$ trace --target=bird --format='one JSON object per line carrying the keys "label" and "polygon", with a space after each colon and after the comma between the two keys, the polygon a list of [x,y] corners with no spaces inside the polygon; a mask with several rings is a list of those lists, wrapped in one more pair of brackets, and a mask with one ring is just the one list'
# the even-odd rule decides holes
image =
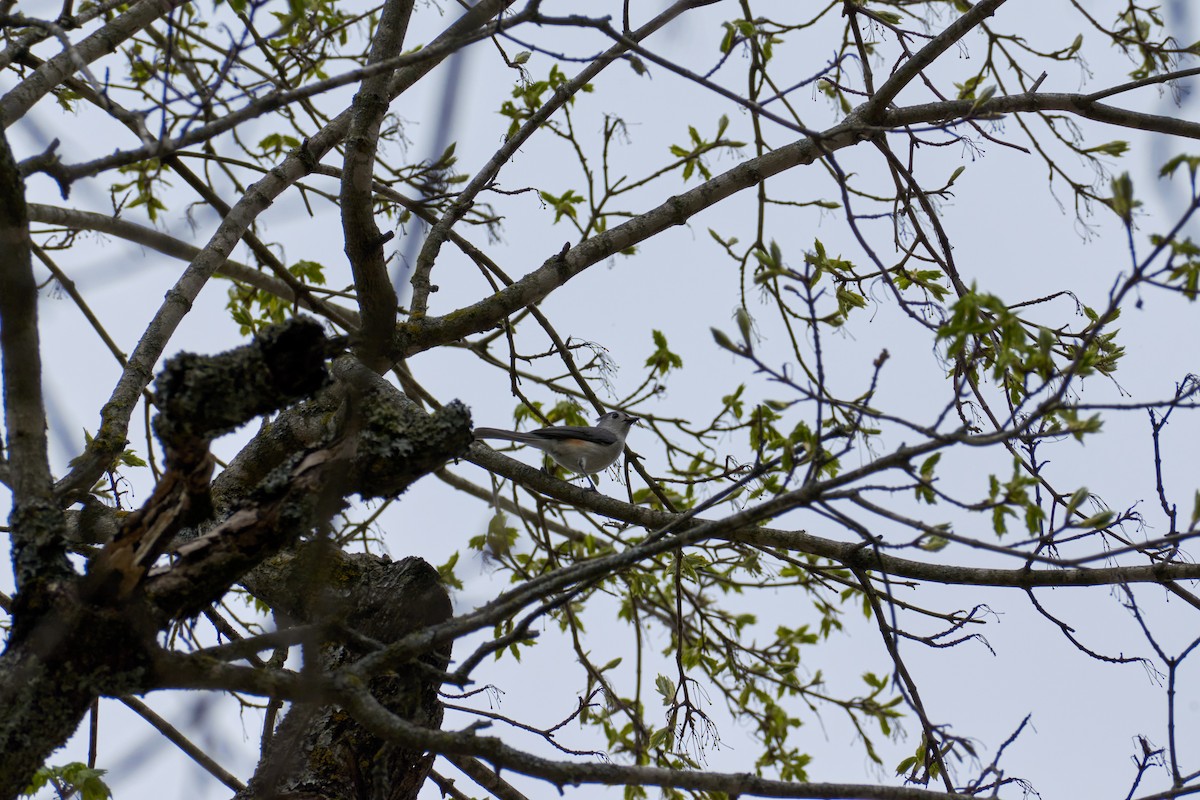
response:
{"label": "bird", "polygon": [[522,432],[486,427],[475,428],[473,434],[475,439],[500,439],[528,445],[544,452],[565,469],[585,476],[595,490],[599,491],[592,474],[600,472],[615,463],[623,451],[625,440],[629,431],[640,419],[624,412],[614,411],[601,416],[594,427],[564,425],[544,428],[528,432]]}

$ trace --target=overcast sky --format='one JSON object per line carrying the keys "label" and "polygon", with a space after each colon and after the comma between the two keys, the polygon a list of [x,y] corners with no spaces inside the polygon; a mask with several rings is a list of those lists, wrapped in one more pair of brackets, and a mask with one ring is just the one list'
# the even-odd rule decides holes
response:
{"label": "overcast sky", "polygon": [[[1004,763],[1010,776],[1026,777],[1043,798],[1124,797],[1139,733],[1164,746],[1165,693],[1161,680],[1140,665],[1103,664],[1083,656],[1017,592],[922,586],[913,601],[948,611],[985,602],[994,612],[984,633],[992,649],[973,642],[948,651],[902,646],[932,719],[978,739],[984,763],[1029,713],[1033,725],[1010,749]],[[787,398],[711,341],[709,326],[731,329],[740,281],[706,230],[748,236],[752,197],[715,207],[639,248],[638,253],[590,269],[541,304],[562,334],[600,344],[617,366],[610,400],[640,384],[653,328],[662,329],[686,366],[648,410],[666,416],[708,418],[719,409],[720,388],[748,382],[750,399]],[[1089,305],[1098,305],[1130,259],[1116,218],[1099,210],[1088,233],[1046,189],[1044,164],[1018,151],[983,143],[977,151],[955,146],[922,156],[931,176],[967,167],[942,210],[963,275],[1008,299],[1029,295],[1031,286],[1073,290]],[[722,112],[731,118],[730,137],[750,139],[745,113],[659,69],[641,78],[625,65],[615,65],[573,106],[577,128],[596,141],[603,113],[620,113],[630,128],[613,159],[632,175],[661,162],[669,144],[684,141],[689,122],[708,134]],[[47,288],[40,307],[53,464],[58,475],[77,452],[120,371],[68,299]],[[444,64],[394,107],[417,158],[431,151],[446,96],[456,97],[453,121],[460,169],[472,175],[497,147],[509,122],[495,112],[514,81],[486,43],[465,55],[452,92]],[[870,361],[885,346],[894,357],[881,379],[880,396],[894,411],[929,417],[929,397],[945,402],[946,385],[931,351],[880,293],[850,332],[825,338],[832,380],[846,394],[869,378]],[[181,267],[177,261],[111,241],[61,254],[61,260],[115,339],[129,351]],[[1194,307],[1157,293],[1120,321],[1128,355],[1115,384],[1096,378],[1084,384],[1089,401],[1166,395],[1196,364],[1187,353],[1200,334]],[[101,754],[117,797],[227,797],[225,790],[114,701],[103,704]],[[1139,502],[1150,530],[1164,524],[1153,491],[1147,422],[1144,416],[1111,421],[1103,437],[1056,453],[1053,469],[1120,508]],[[491,512],[428,476],[378,522],[391,556],[420,555],[438,565],[485,529]],[[504,693],[494,709],[536,725],[549,725],[573,711],[580,668],[552,625],[519,666],[508,659],[484,666],[477,677]],[[147,699],[243,779],[256,762],[259,719],[225,699],[181,694]],[[500,371],[484,371],[465,353],[439,350],[412,359],[412,371],[442,402],[457,397],[471,406],[476,424],[508,427],[516,401]],[[815,754],[811,779],[853,782],[890,779],[891,767],[916,748],[919,732],[892,743],[876,738],[885,769],[870,766],[846,721],[828,713],[800,731],[800,745]],[[1077,627],[1076,637],[1108,655],[1150,654],[1144,638],[1112,589],[1039,592],[1039,601]],[[532,270],[574,236],[531,192],[505,202],[504,240],[490,245],[478,230],[467,233],[515,276]],[[286,260],[311,259],[345,270],[337,210],[317,199],[309,206],[292,190],[264,214],[264,238],[286,242]],[[849,612],[847,633],[822,644],[806,671],[823,670],[833,695],[854,690],[863,671],[889,672],[875,626]],[[41,151],[56,136],[68,160],[129,144],[116,130],[102,147],[88,124],[70,125],[47,104],[9,132],[19,158]],[[1130,170],[1146,206],[1142,233],[1165,229],[1173,198],[1155,177],[1165,154],[1131,131],[1113,131],[1092,140],[1131,139],[1135,150],[1113,168]],[[535,138],[500,176],[506,190],[535,185],[553,192],[577,185],[578,173],[562,146]],[[225,284],[213,281],[184,322],[168,353],[187,348],[212,353],[240,342],[225,310]],[[805,214],[780,244],[797,264],[818,237],[830,252],[857,261],[864,258],[837,215]],[[435,273],[431,313],[438,315],[482,296],[487,284],[448,247]],[[1174,496],[1189,503],[1195,484],[1194,421],[1182,416],[1172,425],[1166,456]],[[650,43],[669,55],[703,47],[710,54],[729,9],[718,5]],[[1067,43],[1065,4],[1011,1],[994,20],[998,27],[1038,14],[1030,39]],[[1197,629],[1187,610],[1152,587],[1137,592],[1164,641],[1178,650]],[[467,611],[507,585],[508,577],[465,553],[455,610]],[[713,707],[722,743],[705,754],[713,770],[748,770],[754,751],[742,730]],[[763,617],[762,631],[816,617],[806,598],[781,592],[744,601]],[[188,196],[180,190],[165,228],[200,246],[214,230],[216,215],[200,207],[184,218]],[[1182,672],[1181,752],[1197,752],[1200,696],[1195,663]],[[834,197],[829,180],[816,168],[800,168],[777,179],[775,185]],[[618,651],[632,644],[629,628],[595,615],[594,647]],[[71,202],[103,213],[111,209],[104,179],[76,185]],[[1087,85],[1097,87],[1130,69],[1117,55],[1098,53]],[[795,511],[774,524],[839,539],[848,537],[812,516]],[[1150,90],[1127,100],[1133,107],[1196,118],[1193,103],[1172,112],[1168,99]],[[1063,64],[1049,74],[1042,91],[1076,91],[1084,78],[1076,67]],[[451,19],[420,3],[413,43]],[[665,467],[660,455],[636,428],[629,440],[653,474]],[[815,122],[832,118],[828,103],[805,90],[796,101]],[[63,203],[45,176],[34,176],[27,186],[31,201]],[[753,307],[767,351],[781,336],[764,307]],[[850,151],[839,156],[843,169],[879,170],[879,159]],[[945,477],[956,488],[979,490],[986,476],[965,469]],[[939,69],[969,71],[979,56],[968,44]],[[994,563],[977,553],[952,546],[936,557],[960,563]],[[598,40],[578,37],[555,45],[580,55],[596,52]],[[232,456],[252,430],[229,436],[214,446],[221,457]],[[132,472],[130,503],[149,497],[147,475]],[[1185,2],[1166,6],[1186,30],[1197,29]],[[785,52],[804,76],[820,65],[807,53]],[[77,737],[53,762],[84,758],[86,742]],[[463,462],[452,471],[485,486],[489,476]],[[533,797],[549,797],[549,787],[508,776]],[[569,797],[614,797],[617,790],[586,786]],[[599,745],[568,729],[562,743],[580,749]],[[535,54],[526,66],[535,78],[549,70],[549,59]],[[409,240],[419,229],[410,226],[395,239],[398,264]],[[721,443],[736,458],[749,459],[743,441]],[[645,209],[669,194],[661,187],[643,196]],[[530,738],[512,737],[511,742],[553,756]],[[521,341],[527,351],[545,349],[531,332]],[[602,492],[619,493],[612,474],[602,477]],[[449,713],[446,727],[465,726],[466,718]],[[1005,120],[994,131],[1010,135],[1016,126]],[[737,163],[717,157],[714,173]],[[0,590],[12,592],[6,563]],[[534,453],[516,453],[526,463],[540,464]],[[313,177],[312,183],[332,191],[333,182]],[[140,421],[130,436],[139,452]],[[546,2],[548,14],[567,4]],[[440,760],[436,770],[458,775]]]}

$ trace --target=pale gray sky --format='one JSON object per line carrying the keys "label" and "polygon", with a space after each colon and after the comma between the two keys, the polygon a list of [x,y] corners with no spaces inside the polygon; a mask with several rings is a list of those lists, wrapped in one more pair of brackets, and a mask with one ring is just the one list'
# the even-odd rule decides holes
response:
{"label": "pale gray sky", "polygon": [[[950,611],[985,602],[996,612],[983,632],[996,654],[973,642],[949,651],[903,645],[932,719],[978,739],[984,763],[1029,712],[1033,722],[1002,762],[1009,776],[1028,778],[1044,799],[1125,796],[1138,732],[1164,747],[1165,694],[1161,681],[1138,665],[1104,665],[1084,657],[1016,591],[923,587],[913,595],[920,604]],[[686,366],[649,410],[662,415],[707,418],[717,411],[722,387],[748,382],[748,399],[787,398],[711,342],[710,325],[730,330],[740,282],[706,230],[750,238],[752,196],[718,206],[639,248],[638,254],[592,268],[546,300],[541,308],[565,335],[602,344],[615,363],[614,398],[640,383],[652,328],[662,329]],[[977,153],[955,146],[920,153],[927,175],[948,175],[963,163],[953,199],[941,208],[964,276],[1009,299],[1026,296],[1031,286],[1071,290],[1095,306],[1130,261],[1116,217],[1099,209],[1088,237],[1046,191],[1044,164],[1016,151],[984,142]],[[629,141],[616,146],[614,160],[634,175],[661,161],[670,144],[685,141],[689,122],[708,134],[722,112],[731,118],[730,136],[750,140],[746,113],[658,68],[641,78],[625,65],[615,65],[572,108],[577,130],[595,144],[603,113],[618,113],[629,124]],[[934,354],[881,292],[844,335],[823,335],[832,378],[846,393],[868,380],[870,362],[885,346],[893,356],[881,379],[879,400],[894,411],[926,416],[930,395],[943,404],[947,390]],[[110,391],[119,370],[68,300],[45,292],[41,307],[53,457],[60,475]],[[130,349],[182,265],[111,240],[61,255],[80,288],[119,344]],[[229,793],[115,702],[103,704],[101,753],[117,797],[216,798]],[[1070,486],[1085,485],[1116,509],[1140,502],[1151,537],[1162,523],[1152,485],[1145,416],[1110,421],[1103,437],[1055,453],[1052,468]],[[1120,323],[1129,354],[1116,377],[1138,397],[1163,396],[1196,364],[1187,351],[1200,334],[1193,306],[1158,293]],[[487,505],[462,499],[430,476],[413,488],[379,522],[393,557],[417,554],[439,564],[487,525]],[[508,659],[482,667],[477,677],[504,692],[496,710],[543,726],[572,712],[581,668],[551,625],[519,666]],[[457,130],[459,166],[470,175],[497,147],[509,122],[495,113],[514,78],[486,43],[463,60]],[[205,694],[147,698],[235,773],[247,778],[257,754],[258,717]],[[471,406],[478,424],[508,426],[515,403],[503,372],[483,370],[461,352],[437,351],[412,359],[413,372],[443,401],[458,397]],[[884,769],[870,766],[845,720],[830,711],[801,730],[800,745],[816,755],[810,778],[834,781],[890,780],[891,767],[916,748],[919,731],[893,743],[877,738]],[[1151,654],[1142,636],[1111,590],[1040,591],[1038,600],[1075,626],[1088,646],[1110,654]],[[312,259],[346,273],[336,208],[312,198],[313,219],[294,190],[264,214],[265,238],[287,242],[286,260]],[[513,275],[525,274],[574,237],[530,192],[504,202],[504,240],[494,244],[469,231]],[[853,690],[864,671],[890,671],[875,626],[848,612],[848,632],[821,645],[802,669],[825,672],[832,693]],[[19,157],[42,150],[48,137],[60,137],[63,156],[104,151],[91,143],[111,134],[113,147],[129,144],[123,132],[95,131],[81,113],[76,125],[47,107],[10,133]],[[578,171],[565,148],[535,138],[499,176],[506,190],[535,185],[556,192],[578,184]],[[227,316],[223,283],[215,282],[202,293],[169,350],[216,351],[239,343]],[[831,253],[866,261],[837,216],[798,211],[779,244],[795,263],[818,237]],[[1131,139],[1136,149],[1113,168],[1130,171],[1147,206],[1141,232],[1166,228],[1166,197],[1152,189],[1163,156],[1128,131],[1112,131],[1093,140]],[[395,106],[416,154],[428,153],[445,90],[442,67]],[[447,246],[435,274],[431,314],[480,298],[485,285],[473,268]],[[1194,420],[1178,415],[1165,453],[1173,497],[1186,504],[1194,487]],[[718,5],[650,44],[669,55],[702,48],[712,52],[728,9]],[[1031,44],[1062,43],[1066,4],[1011,1],[994,20],[1001,28],[1033,13],[1039,16]],[[1168,642],[1179,649],[1196,629],[1183,604],[1145,587],[1137,593]],[[749,770],[754,752],[743,731],[713,706],[723,744],[706,754],[711,770]],[[468,583],[455,604],[464,611],[508,585],[476,559],[467,559],[459,573]],[[817,167],[794,169],[771,183],[779,193],[836,199],[832,182]],[[1181,752],[1196,752],[1200,686],[1190,662],[1182,677]],[[777,619],[794,625],[813,614],[806,598],[780,591],[757,611],[768,633]],[[188,197],[181,187],[165,227],[200,246],[208,239],[216,217],[200,208],[190,222],[179,216]],[[631,631],[596,614],[593,648],[617,651],[630,646]],[[950,485],[980,493],[986,477],[978,461],[966,457],[942,478]],[[776,523],[837,539],[847,536],[809,514],[794,511]],[[109,208],[103,180],[76,185],[72,200],[100,212]],[[1075,91],[1082,81],[1077,67],[1063,64],[1049,74],[1042,91]],[[752,306],[768,349],[785,362],[780,331],[764,307]],[[829,105],[805,89],[794,100],[817,128],[832,118]],[[1094,87],[1129,69],[1114,53],[1089,62]],[[838,154],[846,170],[880,170],[879,158],[864,151]],[[664,466],[660,456],[635,430],[629,441],[653,474]],[[939,68],[968,74],[980,55],[968,44]],[[414,41],[451,18],[421,4]],[[1094,377],[1085,384],[1085,400],[1121,399],[1116,386]],[[28,182],[31,200],[61,203],[49,180],[39,175]],[[979,564],[998,562],[953,545],[936,558]],[[588,786],[567,792],[573,798],[613,797],[620,790]],[[130,473],[135,505],[150,496],[145,474]],[[664,183],[638,198],[640,212],[670,194]],[[806,77],[818,66],[807,53],[784,52]],[[550,796],[546,785],[506,775],[533,797]],[[568,729],[562,743],[580,749],[601,744]],[[251,431],[241,431],[215,445],[226,458]],[[1138,107],[1164,112],[1153,88],[1137,96]],[[564,39],[552,45],[582,55],[600,48]],[[534,77],[544,77],[550,62],[535,54],[526,65]],[[488,475],[464,462],[453,471],[482,484]],[[54,762],[80,758],[86,743],[77,738]],[[741,440],[720,443],[734,458],[750,458]],[[548,756],[555,753],[526,737],[510,741]],[[532,331],[521,338],[526,351],[544,349]],[[717,156],[710,165],[718,173],[737,161]],[[864,224],[882,242],[886,222]],[[970,528],[958,532],[986,540],[991,531]],[[312,185],[336,191],[332,180],[313,177]],[[885,439],[890,448],[904,441],[898,430]],[[1005,120],[996,132],[1012,135],[1016,125]],[[546,2],[550,14],[575,5]],[[1165,785],[1160,771],[1144,789]],[[448,713],[447,728],[467,723]],[[131,437],[140,452],[140,421]],[[6,566],[1,589],[12,588]],[[1177,153],[1190,143],[1167,142]],[[792,137],[776,130],[776,145]]]}

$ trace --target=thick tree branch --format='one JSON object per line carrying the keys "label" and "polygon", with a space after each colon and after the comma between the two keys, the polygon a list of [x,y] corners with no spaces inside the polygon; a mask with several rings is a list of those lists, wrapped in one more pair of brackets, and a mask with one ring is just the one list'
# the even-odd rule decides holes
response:
{"label": "thick tree branch", "polygon": [[173,618],[192,613],[219,597],[231,584],[273,552],[309,530],[344,506],[346,494],[357,493],[365,499],[394,496],[425,475],[439,468],[466,448],[471,438],[469,412],[459,403],[450,403],[431,415],[397,404],[388,392],[365,393],[351,400],[346,434],[328,445],[295,457],[271,473],[266,481],[248,491],[229,516],[203,535],[176,547],[177,558],[171,567],[150,575],[144,591],[163,617]]}
{"label": "thick tree branch", "polygon": [[[386,357],[387,343],[396,321],[397,297],[386,267],[384,252],[385,240],[375,222],[372,184],[381,123],[388,109],[389,99],[387,89],[391,76],[385,72],[364,79],[353,100],[346,142],[339,204],[341,208],[345,250],[353,275],[363,322],[356,345],[360,357],[367,365],[383,373],[391,364]],[[388,0],[384,5],[368,57],[368,65],[381,62],[402,48],[412,10],[413,0]]]}
{"label": "thick tree branch", "polygon": [[414,320],[400,326],[393,348],[397,359],[489,329],[499,319],[538,302],[585,269],[687,221],[701,211],[792,167],[813,163],[826,154],[850,146],[881,131],[924,123],[944,123],[980,114],[1033,112],[1055,110],[1068,111],[1100,122],[1200,139],[1200,123],[1129,111],[1090,101],[1088,95],[1031,94],[994,98],[975,108],[972,101],[945,101],[880,112],[879,126],[866,125],[861,106],[841,123],[813,138],[805,138],[747,161],[682,194],[670,198],[662,204],[548,259],[541,267],[483,301],[440,317]]}
{"label": "thick tree branch", "polygon": [[19,592],[36,578],[48,582],[72,574],[65,553],[62,516],[53,502],[51,477],[47,449],[46,418],[43,404],[38,319],[38,294],[33,272],[24,184],[18,172],[6,136],[0,135],[0,360],[2,364],[4,417],[7,436],[6,451],[14,502],[11,516],[13,568]]}
{"label": "thick tree branch", "polygon": [[119,534],[91,561],[84,593],[91,602],[126,602],[162,553],[183,528],[199,525],[213,514],[208,489],[214,462],[208,452],[209,441],[259,416],[273,412],[320,389],[327,379],[324,363],[326,343],[320,324],[310,318],[298,318],[263,331],[250,344],[215,356],[179,355],[167,362],[155,385],[159,413],[153,426],[167,454],[167,472],[159,482],[151,499],[123,522]]}
{"label": "thick tree branch", "polygon": [[83,581],[54,580],[30,602],[22,590],[13,610],[14,626],[0,665],[0,738],[0,796],[13,796],[26,786],[33,771],[68,736],[97,695],[143,691],[162,657],[153,643],[155,635],[173,621],[195,614],[227,592],[234,581],[284,546],[326,522],[352,492],[367,498],[393,495],[464,450],[472,438],[469,414],[454,402],[430,416],[396,404],[391,393],[360,390],[347,392],[348,407],[340,435],[325,445],[299,454],[243,499],[228,518],[202,536],[183,542],[171,564],[155,567],[154,562],[183,526],[201,524],[207,516],[207,439],[253,417],[315,392],[324,380],[324,340],[319,323],[301,318],[263,332],[251,345],[209,358],[185,354],[169,362],[156,386],[160,413],[154,425],[167,453],[168,473],[146,506],[125,518],[117,535],[91,562]]}

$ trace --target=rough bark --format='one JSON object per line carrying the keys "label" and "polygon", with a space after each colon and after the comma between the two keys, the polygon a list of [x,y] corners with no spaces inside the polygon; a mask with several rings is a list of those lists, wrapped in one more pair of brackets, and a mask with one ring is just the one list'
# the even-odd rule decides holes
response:
{"label": "rough bark", "polygon": [[[357,634],[384,644],[451,616],[449,595],[439,581],[436,570],[417,557],[395,562],[369,555],[347,555],[318,541],[299,552],[282,555],[263,565],[244,583],[251,592],[297,623],[337,621]],[[303,797],[404,800],[415,798],[429,771],[434,756],[421,750],[391,744],[372,734],[338,706],[294,705],[273,733],[255,775],[238,798]],[[449,658],[448,647],[419,663],[407,665],[370,681],[371,692],[380,703],[405,720],[425,728],[440,728],[443,708],[436,694]],[[361,646],[335,642],[314,644],[306,655],[306,666],[329,673],[356,660],[364,651]]]}
{"label": "rough bark", "polygon": [[[13,610],[13,627],[0,666],[0,798],[16,797],[49,754],[69,737],[95,697],[139,694],[170,682],[155,665],[165,663],[155,637],[170,625],[202,611],[254,567],[325,523],[355,493],[365,497],[392,496],[465,450],[471,440],[469,413],[459,404],[450,404],[431,417],[381,391],[330,387],[345,405],[340,426],[311,446],[295,450],[211,521],[209,438],[317,392],[329,380],[324,366],[325,338],[316,322],[297,320],[266,332],[250,345],[213,357],[185,355],[170,361],[155,384],[161,413],[154,423],[167,455],[167,472],[144,507],[126,517],[115,535],[89,563],[88,572],[40,585],[32,603],[19,592]],[[436,584],[436,572],[422,563],[376,574],[365,566],[339,574],[344,605],[321,604],[287,609],[293,617],[326,609],[360,632],[350,640],[397,638],[449,613],[448,599]],[[430,726],[440,721],[432,672],[406,679],[401,673],[379,685],[380,701],[411,713],[404,718]],[[390,749],[382,760],[398,775],[404,763],[418,784],[423,778],[421,754]],[[174,545],[176,555],[169,565],[156,565],[157,558],[186,528],[208,528],[204,534]],[[261,576],[254,585],[281,604],[296,591],[268,592]],[[345,662],[356,654],[334,648],[328,657]],[[395,612],[385,602],[407,597]],[[328,730],[350,736],[352,725]],[[354,573],[363,576],[364,585],[352,584]]]}

